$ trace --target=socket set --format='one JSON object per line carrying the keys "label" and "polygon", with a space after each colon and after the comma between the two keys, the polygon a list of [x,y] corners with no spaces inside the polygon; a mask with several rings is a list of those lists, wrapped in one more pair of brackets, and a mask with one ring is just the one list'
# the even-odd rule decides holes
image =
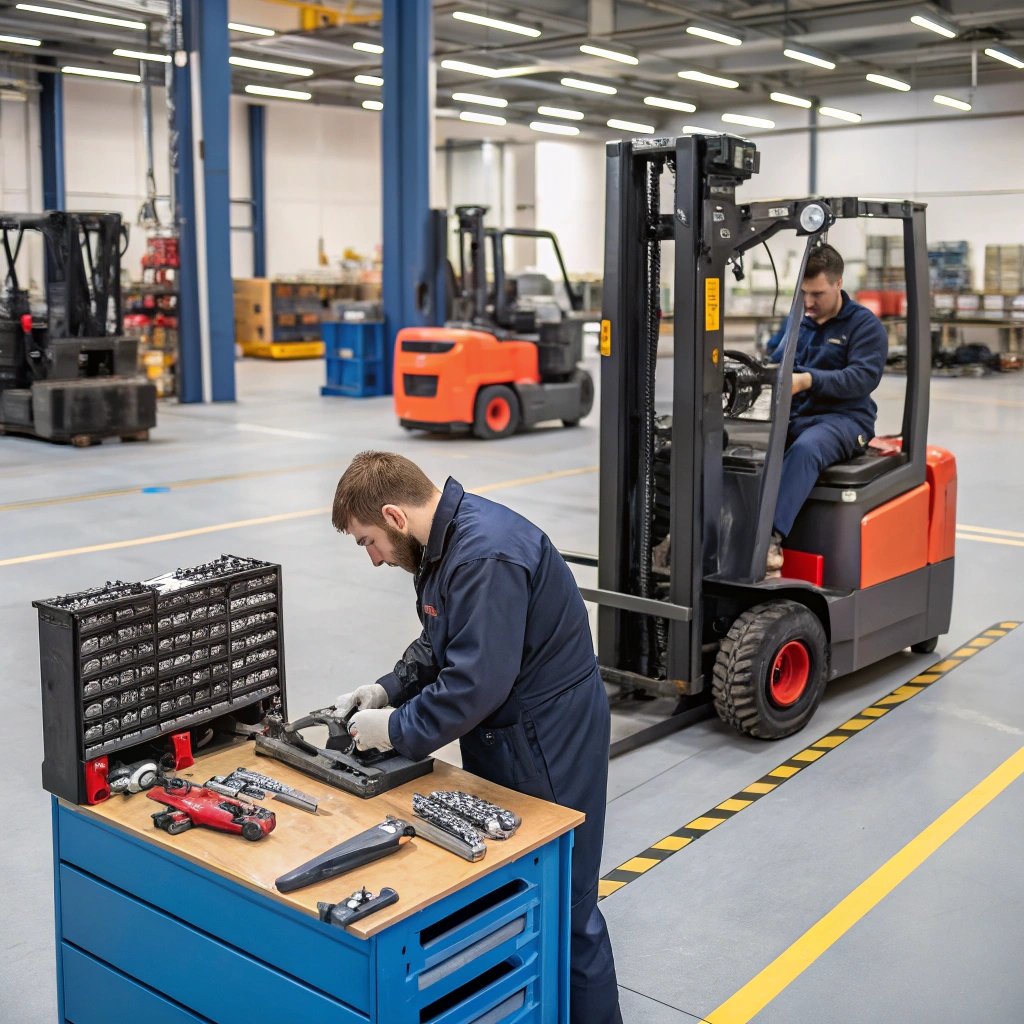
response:
{"label": "socket set", "polygon": [[253,722],[253,713],[284,710],[284,674],[280,566],[255,559],[225,555],[201,565],[178,569],[140,583],[113,582],[75,594],[33,602],[39,614],[44,734],[43,784],[48,791],[77,803],[86,802],[88,793],[83,781],[84,766],[128,749],[169,735],[208,725],[212,720],[258,705],[242,717]]}

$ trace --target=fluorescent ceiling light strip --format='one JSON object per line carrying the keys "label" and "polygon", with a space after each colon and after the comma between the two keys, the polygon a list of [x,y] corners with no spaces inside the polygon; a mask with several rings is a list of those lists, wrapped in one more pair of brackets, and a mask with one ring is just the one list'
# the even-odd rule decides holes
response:
{"label": "fluorescent ceiling light strip", "polygon": [[740,46],[743,39],[730,35],[698,26],[690,26],[685,30],[689,34],[698,36],[733,46]]}
{"label": "fluorescent ceiling light strip", "polygon": [[266,37],[272,37],[276,34],[275,30],[267,28],[235,22],[229,22],[228,25],[229,30]]}
{"label": "fluorescent ceiling light strip", "polygon": [[808,109],[813,105],[809,100],[783,93],[773,92],[769,95],[771,100],[781,103]]}
{"label": "fluorescent ceiling light strip", "polygon": [[381,111],[383,108],[383,103],[378,100],[364,100],[361,105],[364,109],[376,111]]}
{"label": "fluorescent ceiling light strip", "polygon": [[384,83],[383,78],[377,76],[365,75],[361,74],[354,76],[353,81],[357,84],[375,87],[382,87]]}
{"label": "fluorescent ceiling light strip", "polygon": [[718,130],[692,125],[684,125],[682,130],[684,134],[694,134],[717,135],[723,134]]}
{"label": "fluorescent ceiling light strip", "polygon": [[737,88],[739,84],[737,81],[693,70],[687,70],[678,72],[678,77],[691,81],[695,81],[730,89]]}
{"label": "fluorescent ceiling light strip", "polygon": [[257,85],[245,85],[245,92],[251,94],[286,99],[308,101],[311,97],[311,93],[303,91],[286,89]]}
{"label": "fluorescent ceiling light strip", "polygon": [[452,99],[456,101],[500,108],[504,108],[508,106],[508,101],[501,98],[461,92],[456,92],[452,94]]}
{"label": "fluorescent ceiling light strip", "polygon": [[969,112],[972,108],[971,104],[955,98],[939,94],[933,96],[933,102],[960,110]]}
{"label": "fluorescent ceiling light strip", "polygon": [[1020,69],[1024,68],[1024,61],[1019,60],[1018,58],[1009,52],[993,48],[985,48],[984,53],[988,56],[1006,63],[1016,68]]}
{"label": "fluorescent ceiling light strip", "polygon": [[910,91],[911,87],[908,83],[883,75],[873,73],[869,73],[865,76],[867,81],[883,86],[904,92]]}
{"label": "fluorescent ceiling light strip", "polygon": [[77,20],[145,31],[148,27],[145,23],[136,21],[105,16],[88,14],[40,5],[17,3],[16,9],[29,12]]}
{"label": "fluorescent ceiling light strip", "polygon": [[775,122],[769,119],[746,115],[729,113],[726,113],[721,116],[721,120],[726,123],[757,127],[769,129],[775,127]]}
{"label": "fluorescent ceiling light strip", "polygon": [[504,125],[507,123],[505,118],[499,116],[471,111],[462,111],[459,115],[460,120],[493,125]]}
{"label": "fluorescent ceiling light strip", "polygon": [[787,48],[783,50],[784,56],[830,70],[834,70],[836,66],[834,62],[802,50]]}
{"label": "fluorescent ceiling light strip", "polygon": [[170,63],[171,59],[169,55],[154,53],[149,53],[118,48],[112,51],[115,56],[138,60],[151,61],[163,63]]}
{"label": "fluorescent ceiling light strip", "polygon": [[537,112],[543,116],[563,118],[571,120],[583,120],[585,116],[583,112],[562,108],[541,105],[537,107]]}
{"label": "fluorescent ceiling light strip", "polygon": [[10,44],[36,47],[41,45],[41,40],[25,37],[10,35],[0,35],[0,44]]}
{"label": "fluorescent ceiling light strip", "polygon": [[651,96],[646,96],[644,100],[645,105],[661,108],[684,112],[696,112],[696,105],[683,101],[679,101]]}
{"label": "fluorescent ceiling light strip", "polygon": [[579,130],[576,126],[534,121],[529,124],[530,129],[543,133],[556,134],[570,136],[575,136],[579,134]]}
{"label": "fluorescent ceiling light strip", "polygon": [[377,54],[381,54],[385,51],[382,45],[374,43],[362,41],[357,41],[352,44],[354,49],[365,52]]}
{"label": "fluorescent ceiling light strip", "polygon": [[826,106],[821,106],[817,108],[819,114],[830,117],[853,123],[859,123],[862,119],[861,115],[838,108]]}
{"label": "fluorescent ceiling light strip", "polygon": [[441,67],[447,70],[453,70],[484,77],[498,77],[499,72],[494,69],[462,61],[446,59],[441,61]]}
{"label": "fluorescent ceiling light strip", "polygon": [[535,38],[541,36],[541,31],[537,29],[483,16],[468,12],[456,11],[451,14],[454,19],[525,36]]}
{"label": "fluorescent ceiling light strip", "polygon": [[606,122],[607,126],[611,128],[627,131],[634,131],[646,134],[652,134],[655,130],[654,126],[641,123],[612,118]]}
{"label": "fluorescent ceiling light strip", "polygon": [[909,19],[912,23],[919,27],[930,30],[947,38],[955,38],[958,33],[944,23],[940,23],[932,18],[921,15],[914,15]]}
{"label": "fluorescent ceiling light strip", "polygon": [[139,83],[142,78],[137,74],[133,74],[109,71],[104,70],[72,66],[63,66],[61,69],[62,73],[81,76]]}
{"label": "fluorescent ceiling light strip", "polygon": [[591,82],[569,77],[564,77],[560,79],[560,84],[565,87],[609,95],[614,95],[618,91],[614,87],[598,83]]}
{"label": "fluorescent ceiling light strip", "polygon": [[312,69],[304,67],[259,60],[236,56],[230,56],[228,62],[232,65],[252,69],[303,77],[309,77],[314,73]]}
{"label": "fluorescent ceiling light strip", "polygon": [[611,60],[630,65],[638,65],[639,61],[636,57],[630,54],[588,44],[581,44],[579,48],[581,52],[590,55],[600,57]]}

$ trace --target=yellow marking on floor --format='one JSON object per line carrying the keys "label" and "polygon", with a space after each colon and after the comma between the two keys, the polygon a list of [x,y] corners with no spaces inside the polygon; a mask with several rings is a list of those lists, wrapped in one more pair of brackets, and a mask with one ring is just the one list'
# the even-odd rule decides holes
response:
{"label": "yellow marking on floor", "polygon": [[860,715],[875,719],[879,718],[886,714],[891,709],[887,708],[870,707],[863,710]]}
{"label": "yellow marking on floor", "polygon": [[816,748],[822,748],[833,749],[850,738],[844,735],[833,735],[824,737],[816,741],[812,746]]}
{"label": "yellow marking on floor", "polygon": [[[958,666],[960,662],[954,659],[948,659],[931,666],[930,671],[940,673],[946,672]],[[1006,634],[998,634],[1001,636]]]}
{"label": "yellow marking on floor", "polygon": [[660,849],[678,851],[693,841],[691,837],[673,836],[666,837],[653,845],[652,849]]}
{"label": "yellow marking on floor", "polygon": [[699,831],[708,831],[718,826],[727,819],[708,816],[702,816],[688,823],[683,827]]}
{"label": "yellow marking on floor", "polygon": [[[842,724],[839,728],[857,731],[862,729],[872,724],[872,719],[867,719],[858,717],[850,720]],[[875,703],[882,703],[880,701]]]}
{"label": "yellow marking on floor", "polygon": [[1024,541],[1013,540],[967,533],[957,532],[955,536],[959,540],[967,540],[985,543],[998,544],[1008,546],[1024,547]]}
{"label": "yellow marking on floor", "polygon": [[993,628],[985,631],[983,635],[987,637],[991,637],[996,638],[1002,637],[1006,635],[1006,631],[998,629]]}
{"label": "yellow marking on floor", "polygon": [[777,777],[785,779],[791,777],[803,769],[798,766],[781,765],[766,774],[769,777]]}
{"label": "yellow marking on floor", "polygon": [[781,783],[774,783],[756,782],[744,787],[743,791],[758,794],[765,794],[770,792],[776,788]]}
{"label": "yellow marking on floor", "polygon": [[618,866],[615,870],[637,873],[642,873],[661,862],[657,859],[638,856]]}
{"label": "yellow marking on floor", "polygon": [[881,706],[898,704],[910,699],[921,692],[922,687],[907,685],[906,684],[897,688],[895,691],[876,701],[876,706]]}
{"label": "yellow marking on floor", "polygon": [[738,811],[750,805],[754,801],[732,798],[717,805],[715,809],[725,811]]}
{"label": "yellow marking on floor", "polygon": [[912,683],[931,683],[940,678],[940,674],[930,673],[923,673],[914,677],[909,681]]}
{"label": "yellow marking on floor", "polygon": [[1024,539],[1024,532],[993,528],[974,526],[959,523],[955,525],[957,530],[971,531],[977,533],[1011,537],[1020,539]]}
{"label": "yellow marking on floor", "polygon": [[790,759],[794,761],[812,763],[827,753],[827,751],[808,748],[793,755]]}
{"label": "yellow marking on floor", "polygon": [[1003,622],[999,624],[1001,628],[1008,630],[1016,629],[1021,623],[1017,621],[1012,622]]}
{"label": "yellow marking on floor", "polygon": [[601,879],[599,882],[598,888],[600,897],[605,897],[610,895],[623,887],[626,883],[622,881],[609,881]]}
{"label": "yellow marking on floor", "polygon": [[969,646],[979,648],[987,647],[995,641],[995,638],[991,637],[980,636],[975,638],[969,642]]}
{"label": "yellow marking on floor", "polygon": [[963,647],[954,652],[953,653],[952,657],[966,658],[971,656],[978,652],[976,647]]}
{"label": "yellow marking on floor", "polygon": [[776,959],[732,996],[705,1017],[708,1024],[746,1024],[774,999],[950,838],[1024,773],[1024,748],[1020,748],[877,870],[864,882],[826,914]]}
{"label": "yellow marking on floor", "polygon": [[520,486],[525,486],[556,479],[566,478],[598,472],[599,467],[595,465],[570,469],[553,471],[532,476],[502,481],[467,489],[470,493],[483,494],[498,490],[509,489]]}

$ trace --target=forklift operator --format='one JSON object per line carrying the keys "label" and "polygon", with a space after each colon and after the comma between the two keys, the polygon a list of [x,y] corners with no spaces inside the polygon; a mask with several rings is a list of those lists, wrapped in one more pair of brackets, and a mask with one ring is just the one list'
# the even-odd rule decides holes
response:
{"label": "forklift operator", "polygon": [[621,1021],[613,956],[605,921],[596,903],[606,804],[610,718],[606,692],[597,666],[586,609],[569,568],[543,531],[511,510],[470,493],[451,477],[440,492],[416,464],[398,454],[372,451],[357,455],[337,483],[332,524],[365,548],[374,566],[398,566],[413,574],[422,631],[390,673],[337,698],[334,713],[342,719],[354,712],[348,725],[359,749],[393,749],[412,759],[420,759],[459,738],[464,769],[500,785],[585,812],[586,822],[576,830],[572,862],[570,1002],[573,1023],[614,1024]]}
{"label": "forklift operator", "polygon": [[[821,243],[809,255],[801,288],[805,313],[801,322],[793,364],[792,399],[787,441],[767,562],[768,576],[779,576],[783,565],[782,544],[823,469],[863,451],[874,434],[877,406],[870,396],[881,381],[888,348],[886,329],[871,311],[851,299],[842,288],[843,258],[831,245]],[[785,327],[768,342],[768,358],[773,362],[781,361]]]}

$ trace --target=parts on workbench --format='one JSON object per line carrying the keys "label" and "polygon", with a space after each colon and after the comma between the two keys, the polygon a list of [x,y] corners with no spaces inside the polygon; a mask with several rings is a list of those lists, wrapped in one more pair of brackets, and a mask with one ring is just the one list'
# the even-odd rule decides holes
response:
{"label": "parts on workbench", "polygon": [[259,841],[276,827],[276,816],[272,812],[224,795],[182,779],[171,778],[163,780],[163,786],[147,791],[147,797],[168,806],[169,810],[153,813],[152,818],[155,826],[175,835],[194,826],[202,826],[239,835],[249,841]]}
{"label": "parts on workbench", "polygon": [[521,824],[521,818],[513,812],[471,794],[461,791],[434,791],[429,794],[429,800],[441,805],[471,824],[486,838],[502,840],[510,838]]}
{"label": "parts on workbench", "polygon": [[121,793],[127,796],[136,793],[152,788],[158,782],[159,774],[159,766],[156,760],[150,759],[144,759],[129,764],[117,763],[109,770],[107,778],[109,788],[112,793]]}
{"label": "parts on workbench", "polygon": [[417,837],[421,837],[471,862],[479,861],[486,854],[486,847],[476,828],[443,805],[415,792],[412,799],[413,810],[418,820],[414,824]]}
{"label": "parts on workbench", "polygon": [[208,788],[235,797],[245,796],[262,800],[268,792],[273,798],[311,813],[318,813],[318,799],[264,774],[239,766],[227,776],[215,776],[205,784]]}
{"label": "parts on workbench", "polygon": [[397,902],[399,898],[398,892],[392,888],[384,887],[376,896],[364,887],[351,895],[347,900],[336,903],[318,902],[317,907],[320,920],[336,926],[345,927],[373,913]]}

